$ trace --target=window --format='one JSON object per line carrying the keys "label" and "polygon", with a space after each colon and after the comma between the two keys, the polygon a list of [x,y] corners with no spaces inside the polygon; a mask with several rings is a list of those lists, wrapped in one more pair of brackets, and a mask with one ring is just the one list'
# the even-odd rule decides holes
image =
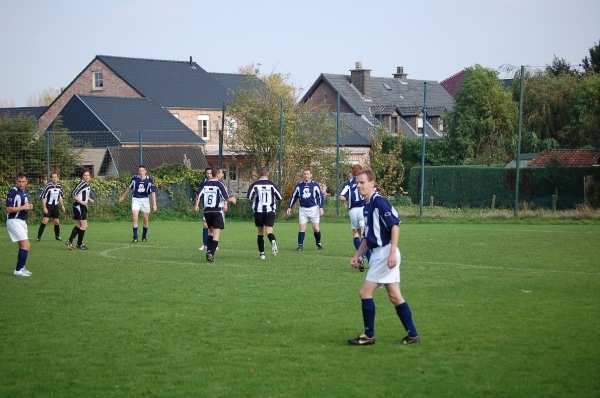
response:
{"label": "window", "polygon": [[93,90],[102,90],[103,88],[103,72],[101,71],[97,71],[93,73]]}
{"label": "window", "polygon": [[399,133],[398,132],[398,117],[394,117],[396,116],[392,117],[391,118],[391,132],[395,134]]}
{"label": "window", "polygon": [[210,139],[210,133],[208,128],[209,126],[209,116],[207,115],[198,115],[198,131],[201,137],[202,138],[207,140]]}
{"label": "window", "polygon": [[237,166],[230,166],[229,169],[229,180],[237,180]]}

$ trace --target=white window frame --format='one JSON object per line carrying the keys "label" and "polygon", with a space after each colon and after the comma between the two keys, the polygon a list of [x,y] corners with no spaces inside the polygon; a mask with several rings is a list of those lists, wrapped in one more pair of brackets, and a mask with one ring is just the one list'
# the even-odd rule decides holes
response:
{"label": "white window frame", "polygon": [[198,115],[198,131],[201,138],[206,140],[210,140],[210,116],[208,115]]}
{"label": "white window frame", "polygon": [[[95,90],[103,90],[103,85],[104,81],[103,76],[103,71],[95,71],[93,72],[92,81],[92,89]],[[100,81],[100,85],[99,86],[97,85],[98,81]],[[97,78],[99,75],[99,79]]]}

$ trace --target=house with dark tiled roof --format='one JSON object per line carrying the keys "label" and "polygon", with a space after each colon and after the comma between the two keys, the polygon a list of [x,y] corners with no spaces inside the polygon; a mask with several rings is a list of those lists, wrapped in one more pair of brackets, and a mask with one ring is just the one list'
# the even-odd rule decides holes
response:
{"label": "house with dark tiled roof", "polygon": [[22,114],[28,117],[31,116],[38,120],[39,120],[40,116],[45,112],[48,107],[44,106],[40,106],[38,107],[24,107],[4,108],[0,108],[0,116],[7,115],[10,117],[14,117]]}
{"label": "house with dark tiled roof", "polygon": [[596,150],[572,149],[549,149],[543,151],[528,163],[528,167],[545,167],[548,165],[552,158],[556,158],[560,163],[567,167],[579,167],[600,166],[600,151]]}
{"label": "house with dark tiled roof", "polygon": [[332,113],[337,111],[337,95],[340,94],[340,108],[344,129],[341,135],[341,143],[352,155],[352,161],[364,163],[370,148],[372,136],[382,128],[394,134],[401,134],[406,138],[421,138],[424,133],[426,139],[438,139],[443,137],[443,125],[441,121],[442,113],[453,108],[453,99],[437,81],[427,81],[427,120],[423,123],[424,88],[426,80],[407,79],[407,75],[400,66],[391,77],[371,77],[369,69],[362,69],[362,63],[357,62],[355,69],[350,70],[350,75],[329,74],[325,73],[321,74],[301,99],[302,102],[328,103]]}
{"label": "house with dark tiled roof", "polygon": [[[133,58],[97,55],[62,92],[39,118],[39,130],[44,131],[53,124],[57,116],[61,116],[63,125],[70,131],[99,131],[104,133],[99,140],[111,140],[122,147],[139,144],[139,131],[143,131],[143,147],[154,146],[195,145],[199,146],[212,165],[217,163],[219,134],[222,127],[223,105],[230,100],[232,91],[243,85],[262,84],[256,77],[240,74],[208,73],[189,57],[189,61],[177,61]],[[237,164],[223,166],[235,168]]]}

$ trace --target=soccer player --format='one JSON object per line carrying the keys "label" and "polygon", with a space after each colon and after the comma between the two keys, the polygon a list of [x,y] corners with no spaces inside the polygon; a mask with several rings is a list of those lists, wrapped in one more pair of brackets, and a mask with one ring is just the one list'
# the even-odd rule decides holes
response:
{"label": "soccer player", "polygon": [[152,197],[152,211],[157,212],[156,191],[154,183],[151,177],[147,176],[147,168],[143,165],[138,166],[138,175],[132,178],[128,186],[125,191],[119,199],[119,202],[122,202],[130,191],[133,191],[132,196],[132,216],[133,238],[132,243],[138,243],[138,221],[139,211],[142,211],[143,217],[143,223],[142,242],[147,242],[147,235],[149,223],[150,206],[150,202],[149,198]]}
{"label": "soccer player", "polygon": [[51,218],[53,219],[55,236],[56,241],[63,241],[60,237],[60,216],[58,203],[60,203],[63,212],[65,212],[64,199],[64,191],[59,181],[58,172],[51,172],[51,181],[44,188],[40,196],[42,200],[43,212],[43,218],[39,227],[36,242],[40,242],[45,228]]}
{"label": "soccer player", "polygon": [[225,228],[225,222],[224,211],[227,211],[228,202],[236,203],[236,197],[229,197],[227,190],[224,184],[220,179],[222,175],[221,169],[217,167],[212,167],[212,178],[205,183],[198,195],[195,207],[195,211],[199,211],[199,202],[202,201],[204,208],[204,215],[209,231],[207,243],[206,262],[215,262],[214,258],[220,236],[220,231]]}
{"label": "soccer player", "polygon": [[91,188],[89,182],[91,178],[89,169],[83,169],[82,171],[81,180],[73,190],[71,194],[74,201],[73,206],[73,217],[77,224],[73,229],[69,238],[66,242],[66,245],[69,250],[74,250],[73,243],[73,239],[77,236],[78,240],[77,241],[76,248],[82,250],[88,250],[87,246],[83,244],[83,238],[88,225],[87,219],[88,207],[87,208],[88,203],[94,203],[94,200],[90,196]]}
{"label": "soccer player", "polygon": [[312,225],[314,236],[318,250],[324,250],[321,243],[320,218],[323,214],[325,199],[319,184],[312,180],[312,170],[309,166],[303,169],[303,181],[298,183],[293,193],[287,209],[287,216],[291,214],[292,208],[296,201],[299,200],[299,219],[298,246],[295,251],[302,251],[304,241],[307,222],[310,221]]}
{"label": "soccer player", "polygon": [[13,273],[16,276],[30,277],[33,274],[25,268],[30,247],[30,243],[28,239],[28,227],[26,221],[29,211],[33,210],[33,204],[28,201],[28,193],[26,189],[28,180],[25,173],[19,173],[16,177],[14,186],[8,191],[6,202],[6,223],[8,232],[10,237],[13,242],[18,242],[19,248],[16,267]]}
{"label": "soccer player", "polygon": [[274,224],[276,216],[276,200],[282,200],[282,195],[275,183],[269,180],[269,169],[266,167],[261,167],[259,174],[259,179],[251,184],[247,193],[247,199],[252,201],[252,209],[254,213],[255,226],[257,227],[258,231],[257,243],[259,252],[259,259],[265,259],[265,251],[264,236],[266,232],[268,239],[271,244],[271,251],[274,256],[278,255],[278,250],[276,242],[276,238],[273,232]]}
{"label": "soccer player", "polygon": [[[207,250],[207,245],[209,233],[209,231],[204,215],[203,217],[203,245],[197,250],[204,251],[202,250]],[[198,193],[202,190],[204,183],[211,179],[212,177],[212,171],[210,167],[205,168],[205,178],[202,183],[201,183],[199,188]],[[197,198],[196,200],[196,206],[200,205],[199,204],[199,200]]]}
{"label": "soccer player", "polygon": [[396,308],[396,312],[408,335],[401,340],[400,344],[411,344],[420,342],[420,338],[414,325],[410,308],[402,296],[400,289],[400,271],[401,255],[397,246],[399,237],[399,226],[400,222],[397,212],[386,199],[375,192],[375,174],[369,170],[363,170],[358,173],[356,177],[359,193],[365,197],[366,203],[364,209],[365,224],[364,237],[360,246],[351,261],[351,265],[356,268],[360,257],[367,249],[372,251],[369,270],[359,293],[362,303],[362,310],[364,325],[364,332],[357,337],[347,341],[353,345],[369,345],[375,343],[375,305],[372,294],[379,285],[384,285],[386,289],[390,300]]}
{"label": "soccer player", "polygon": [[[349,215],[355,249],[358,249],[361,243],[361,238],[363,234],[364,222],[363,208],[365,203],[364,198],[358,191],[356,180],[355,178],[356,174],[362,170],[362,166],[356,163],[352,168],[351,174],[352,178],[344,186],[339,195],[340,200],[349,201],[345,206],[349,211]],[[364,272],[364,262],[365,254],[359,258],[358,268],[360,272]],[[366,256],[370,257],[370,252],[366,251]]]}

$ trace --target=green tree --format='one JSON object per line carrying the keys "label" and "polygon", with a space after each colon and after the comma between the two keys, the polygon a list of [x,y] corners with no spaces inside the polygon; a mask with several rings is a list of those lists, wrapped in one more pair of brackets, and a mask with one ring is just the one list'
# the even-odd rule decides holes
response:
{"label": "green tree", "polygon": [[444,121],[449,139],[459,141],[460,146],[464,145],[468,148],[469,156],[474,163],[497,161],[494,157],[506,158],[504,147],[505,143],[509,141],[515,133],[518,112],[517,105],[511,100],[510,93],[506,91],[498,77],[498,71],[477,65],[466,69],[462,86],[457,90],[454,108],[445,115]]}
{"label": "green tree", "polygon": [[570,123],[563,128],[564,136],[563,140],[568,147],[576,148],[580,148],[584,146],[591,146],[596,148],[600,148],[600,74],[586,74],[576,87],[572,98],[570,110]]}
{"label": "green tree", "polygon": [[589,56],[584,57],[582,60],[582,65],[586,73],[593,73],[600,74],[600,41],[589,49]]}
{"label": "green tree", "polygon": [[555,76],[559,76],[565,74],[575,76],[579,75],[579,72],[567,61],[563,58],[559,58],[555,55],[553,60],[551,64],[546,65],[546,72],[551,75]]}
{"label": "green tree", "polygon": [[383,195],[394,195],[402,190],[401,186],[404,179],[404,168],[401,157],[402,149],[402,137],[399,135],[392,135],[384,128],[380,128],[378,132],[377,137],[373,135],[369,157],[371,170],[375,173],[379,192]]}
{"label": "green tree", "polygon": [[49,89],[45,89],[40,92],[35,94],[33,93],[30,94],[25,105],[34,107],[37,106],[49,106],[58,96],[62,92],[58,89],[55,89],[51,87],[47,88]]}
{"label": "green tree", "polygon": [[[335,120],[323,104],[297,103],[297,89],[290,83],[290,76],[278,73],[262,74],[255,68],[244,85],[234,92],[233,99],[227,106],[229,133],[226,143],[230,149],[245,156],[256,171],[263,165],[275,170],[279,164],[280,120],[281,103],[283,100],[283,170],[282,181],[284,193],[290,194],[299,179],[303,167],[312,165],[315,179],[331,188],[335,189],[335,164],[335,159],[331,150],[335,143]],[[245,67],[242,71],[248,72],[254,68]]]}

